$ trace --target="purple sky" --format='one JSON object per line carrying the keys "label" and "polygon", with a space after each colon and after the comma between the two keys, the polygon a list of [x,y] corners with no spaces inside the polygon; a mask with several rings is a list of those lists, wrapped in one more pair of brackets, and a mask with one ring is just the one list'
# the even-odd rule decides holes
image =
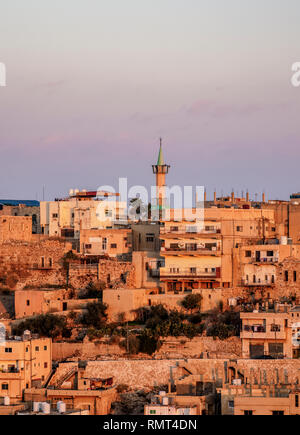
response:
{"label": "purple sky", "polygon": [[298,179],[300,150],[299,143],[300,88],[293,88],[290,83],[292,62],[300,61],[300,0],[225,0],[164,0],[160,2],[145,0],[71,0],[26,0],[2,0],[0,18],[0,60],[7,66],[7,88],[0,87],[0,198],[42,199],[42,188],[46,185],[46,200],[65,195],[71,187],[93,189],[105,184],[117,186],[119,177],[128,177],[128,184],[150,185],[154,180],[151,165],[156,162],[160,135],[163,139],[165,160],[172,166],[168,179],[169,185],[205,185],[210,198],[215,187],[218,194],[249,189],[251,197],[265,189],[268,198],[287,199],[290,193],[300,190]]}

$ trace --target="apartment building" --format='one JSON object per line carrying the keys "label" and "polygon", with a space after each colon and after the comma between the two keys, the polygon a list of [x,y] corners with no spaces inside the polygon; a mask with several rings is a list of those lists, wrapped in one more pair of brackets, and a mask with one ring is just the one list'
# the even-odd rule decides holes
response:
{"label": "apartment building", "polygon": [[181,378],[176,380],[174,386],[175,392],[171,392],[171,384],[169,383],[169,392],[162,391],[157,395],[153,396],[150,404],[145,406],[144,415],[150,415],[154,416],[161,415],[217,415],[220,411],[220,404],[218,395],[216,393],[216,386],[214,382],[207,382],[203,381],[203,376],[189,373]]}
{"label": "apartment building", "polygon": [[165,261],[165,266],[160,269],[160,277],[162,286],[165,292],[182,292],[195,289],[220,287],[221,251],[220,227],[217,225],[212,225],[206,222],[204,229],[197,222],[180,222],[172,221],[170,222],[165,222],[160,232],[161,246],[161,255]]}
{"label": "apartment building", "polygon": [[270,391],[270,387],[260,396],[252,395],[237,396],[234,401],[234,415],[245,415],[249,416],[254,415],[273,415],[277,416],[284,415],[300,415],[299,400],[300,391],[290,392],[290,389],[282,387],[276,390]]}
{"label": "apartment building", "polygon": [[82,229],[80,232],[80,253],[86,256],[109,255],[107,256],[122,258],[132,252],[132,231],[129,229],[106,229],[102,230],[94,229]]}
{"label": "apartment building", "polygon": [[31,335],[30,331],[25,331],[22,337],[16,337],[10,338],[3,343],[1,343],[0,350],[0,397],[3,398],[7,396],[13,401],[22,401],[23,392],[26,388],[30,388],[34,385],[41,385],[47,378],[51,371],[52,365],[52,342],[50,338],[40,338],[35,335]]}
{"label": "apartment building", "polygon": [[108,415],[111,411],[111,405],[117,398],[117,392],[113,378],[100,379],[87,377],[85,372],[84,361],[77,366],[72,367],[64,372],[61,376],[54,376],[49,382],[49,387],[45,388],[29,388],[24,391],[24,400],[31,402],[49,402],[49,408],[57,408],[59,403],[63,403],[66,410],[73,410],[88,411],[88,415]]}
{"label": "apartment building", "polygon": [[107,192],[70,191],[70,197],[48,202],[41,202],[41,225],[43,233],[50,236],[62,237],[79,239],[81,230],[114,228],[114,225],[118,226],[127,225],[127,204],[117,199],[107,198],[114,195]]}
{"label": "apartment building", "polygon": [[242,341],[242,352],[243,358],[262,358],[266,357],[275,358],[293,358],[292,333],[292,328],[290,322],[289,306],[285,305],[283,306],[278,306],[273,309],[262,311],[257,310],[249,313],[245,312],[241,313],[240,316],[242,323],[242,327],[240,336]]}

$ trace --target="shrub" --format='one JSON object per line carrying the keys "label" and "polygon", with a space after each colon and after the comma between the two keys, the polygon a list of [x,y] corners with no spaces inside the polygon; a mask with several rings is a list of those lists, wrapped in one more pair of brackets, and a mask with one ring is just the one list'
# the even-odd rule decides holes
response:
{"label": "shrub", "polygon": [[91,303],[87,304],[87,313],[83,314],[81,321],[81,323],[87,326],[92,326],[97,329],[99,329],[105,325],[107,317],[106,311],[107,309],[107,305],[102,303],[103,302],[99,302],[95,303]]}
{"label": "shrub", "polygon": [[54,338],[60,335],[62,335],[63,331],[66,333],[67,326],[66,325],[66,320],[64,316],[60,316],[49,314],[44,315],[40,315],[32,319],[27,319],[23,321],[13,329],[15,335],[22,335],[25,330],[29,330],[33,333],[37,333],[41,336]]}
{"label": "shrub", "polygon": [[202,298],[203,297],[199,294],[190,294],[186,296],[181,303],[181,304],[186,310],[190,310],[191,312],[196,309],[200,309]]}

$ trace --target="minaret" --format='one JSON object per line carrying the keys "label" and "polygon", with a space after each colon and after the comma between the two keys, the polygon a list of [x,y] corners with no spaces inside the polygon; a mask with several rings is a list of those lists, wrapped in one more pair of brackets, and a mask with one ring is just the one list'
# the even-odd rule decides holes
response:
{"label": "minaret", "polygon": [[165,197],[166,199],[165,190],[166,184],[165,180],[169,170],[170,166],[164,163],[162,148],[162,139],[160,139],[160,146],[158,158],[156,166],[152,164],[153,172],[156,176],[156,206],[159,211],[159,219],[162,219],[164,204],[165,206]]}

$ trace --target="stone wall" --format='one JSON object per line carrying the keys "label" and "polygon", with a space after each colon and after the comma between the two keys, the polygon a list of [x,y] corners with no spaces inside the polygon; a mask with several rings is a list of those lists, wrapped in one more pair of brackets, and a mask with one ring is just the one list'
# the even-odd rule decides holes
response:
{"label": "stone wall", "polygon": [[[218,339],[215,340],[211,337],[196,337],[190,340],[185,337],[170,337],[161,339],[163,343],[159,351],[154,354],[152,358],[159,359],[188,358],[198,358],[204,355],[213,358],[234,358],[241,357],[242,353],[241,346],[241,341],[238,337],[233,337],[227,340],[222,341]],[[112,357],[123,357],[126,351],[117,344],[109,344],[109,339],[105,338],[94,342],[74,343],[53,343],[53,359],[58,361],[63,359],[76,357],[83,359],[101,358],[106,359]],[[134,358],[146,358],[143,354]]]}
{"label": "stone wall", "polygon": [[[87,363],[85,376],[91,378],[107,378],[113,376],[115,385],[122,384],[127,385],[133,389],[153,388],[155,386],[166,385],[170,379],[174,381],[189,373],[200,376],[203,381],[209,381],[218,380],[225,384],[229,382],[230,375],[234,377],[244,376],[245,380],[254,384],[273,383],[280,383],[285,384],[290,383],[295,384],[299,380],[300,360],[246,360],[240,359],[236,360],[222,359],[174,359],[170,360],[127,360],[91,361]],[[54,380],[60,378],[72,368],[77,366],[77,363],[64,363],[59,365]]]}
{"label": "stone wall", "polygon": [[59,285],[65,285],[66,281],[66,272],[63,267],[63,257],[71,248],[71,244],[56,240],[46,240],[22,242],[12,241],[0,244],[0,285],[13,289],[22,289],[27,286],[40,287],[46,284]]}
{"label": "stone wall", "polygon": [[108,287],[115,288],[129,288],[133,286],[135,282],[135,275],[134,266],[129,262],[121,262],[114,259],[106,259],[104,260],[100,260],[98,264],[87,265],[75,263],[70,263],[69,272],[69,284],[76,288],[84,288],[91,282],[95,283],[102,280]]}

